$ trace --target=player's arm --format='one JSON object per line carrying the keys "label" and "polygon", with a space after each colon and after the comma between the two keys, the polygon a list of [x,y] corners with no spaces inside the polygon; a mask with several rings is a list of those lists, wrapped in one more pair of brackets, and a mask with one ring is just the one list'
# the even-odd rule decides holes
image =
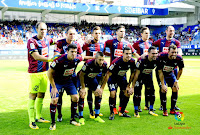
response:
{"label": "player's arm", "polygon": [[138,76],[140,75],[140,70],[136,69],[135,75],[132,83],[132,89],[134,89],[136,81],[138,80]]}
{"label": "player's arm", "polygon": [[104,89],[105,86],[109,78],[109,77],[113,74],[109,71],[108,70],[102,82],[101,89]]}
{"label": "player's arm", "polygon": [[[97,88],[94,93],[96,96],[100,96],[101,97],[103,93],[104,88],[102,88],[102,83],[103,85],[105,78],[106,80],[106,77],[105,73],[102,73],[102,76],[98,86],[97,87]],[[108,81],[106,81],[106,82],[107,82]]]}
{"label": "player's arm", "polygon": [[84,79],[85,73],[81,71],[80,72],[79,78],[80,80],[81,88],[79,93],[80,97],[84,98],[86,94],[85,86]]}
{"label": "player's arm", "polygon": [[45,57],[41,55],[36,51],[35,52],[31,52],[33,53],[31,54],[34,59],[37,60],[45,62],[50,62],[54,60],[52,59],[48,59],[48,57]]}
{"label": "player's arm", "polygon": [[50,93],[53,99],[54,97],[55,99],[57,92],[58,94],[58,91],[55,84],[53,76],[53,73],[56,71],[54,70],[50,67],[47,73],[47,75],[49,79],[50,83],[52,87],[51,93]]}
{"label": "player's arm", "polygon": [[162,69],[158,70],[158,72],[159,78],[161,82],[161,91],[164,93],[168,92],[167,91],[167,87],[164,82],[164,75]]}
{"label": "player's arm", "polygon": [[134,91],[134,89],[130,88],[130,86],[133,80],[135,72],[133,71],[132,71],[130,76],[128,85],[127,86],[126,90],[129,95],[132,95]]}
{"label": "player's arm", "polygon": [[138,53],[134,52],[133,55],[135,57],[138,59],[140,56]]}
{"label": "player's arm", "polygon": [[90,56],[86,56],[82,54],[81,55],[84,60],[93,59],[96,57]]}
{"label": "player's arm", "polygon": [[179,80],[182,74],[183,70],[183,68],[179,69],[177,76],[177,78],[173,85],[174,88],[175,86],[178,91],[179,89],[178,80]]}

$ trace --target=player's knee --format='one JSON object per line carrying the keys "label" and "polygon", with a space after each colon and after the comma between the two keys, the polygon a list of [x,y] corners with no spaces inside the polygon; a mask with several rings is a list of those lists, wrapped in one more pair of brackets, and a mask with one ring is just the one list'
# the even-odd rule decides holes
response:
{"label": "player's knee", "polygon": [[178,92],[178,89],[175,87],[173,87],[172,90],[174,92]]}
{"label": "player's knee", "polygon": [[51,101],[51,103],[55,105],[56,104],[58,103],[58,98],[52,98]]}
{"label": "player's knee", "polygon": [[78,102],[79,97],[78,97],[77,93],[76,95],[72,95],[71,97],[73,102]]}
{"label": "player's knee", "polygon": [[113,98],[115,98],[116,94],[116,91],[111,91],[110,93],[110,97]]}
{"label": "player's knee", "polygon": [[44,98],[45,97],[45,93],[38,92],[37,97],[40,98]]}
{"label": "player's knee", "polygon": [[29,98],[33,100],[35,100],[37,96],[37,94],[35,93],[29,93]]}

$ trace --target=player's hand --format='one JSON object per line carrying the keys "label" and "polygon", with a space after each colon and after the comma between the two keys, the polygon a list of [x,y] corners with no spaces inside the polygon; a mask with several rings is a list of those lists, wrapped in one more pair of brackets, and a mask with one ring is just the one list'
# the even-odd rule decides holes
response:
{"label": "player's hand", "polygon": [[51,93],[50,93],[52,98],[56,98],[56,96],[58,93],[58,91],[56,87],[54,88],[52,88]]}
{"label": "player's hand", "polygon": [[98,87],[94,93],[95,96],[100,96],[101,97],[103,93],[103,91],[100,87],[100,90]]}
{"label": "player's hand", "polygon": [[167,86],[166,85],[162,85],[161,88],[161,92],[163,93],[167,93]]}
{"label": "player's hand", "polygon": [[178,82],[174,82],[173,87],[175,87],[178,92],[179,88]]}
{"label": "player's hand", "polygon": [[128,89],[128,94],[131,95],[134,93],[134,88],[131,87],[129,91]]}
{"label": "player's hand", "polygon": [[79,92],[79,96],[82,98],[84,98],[86,94],[86,92],[85,88],[81,88]]}

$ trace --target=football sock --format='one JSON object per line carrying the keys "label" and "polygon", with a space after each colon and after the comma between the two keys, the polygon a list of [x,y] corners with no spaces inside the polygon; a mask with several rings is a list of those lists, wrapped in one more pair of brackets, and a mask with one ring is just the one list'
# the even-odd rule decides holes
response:
{"label": "football sock", "polygon": [[171,101],[171,109],[174,109],[175,107],[175,106],[178,96],[177,92],[172,92]]}
{"label": "football sock", "polygon": [[122,104],[121,113],[124,113],[126,107],[129,101],[129,97],[124,96],[123,99]]}
{"label": "football sock", "polygon": [[162,101],[161,99],[161,104],[163,107],[163,111],[164,111],[168,110],[166,108],[166,104],[167,100],[166,93],[162,93],[161,91],[161,96],[160,94]]}
{"label": "football sock", "polygon": [[83,113],[84,105],[84,98],[79,98],[78,106],[79,110],[79,117],[83,117]]}
{"label": "football sock", "polygon": [[88,94],[87,99],[90,113],[91,114],[93,115],[93,104],[92,91],[90,90],[88,90]]}
{"label": "football sock", "polygon": [[114,106],[115,102],[115,98],[113,98],[109,97],[109,100],[110,112],[112,115],[113,111],[115,104]]}
{"label": "football sock", "polygon": [[71,101],[71,118],[73,119],[75,116],[77,109],[77,104],[79,103]]}
{"label": "football sock", "polygon": [[122,107],[122,104],[124,96],[125,96],[123,91],[121,89],[120,91],[119,98],[120,102],[119,103],[119,107]]}
{"label": "football sock", "polygon": [[41,117],[42,108],[43,104],[43,99],[45,98],[36,98],[36,119],[40,119]]}
{"label": "football sock", "polygon": [[35,122],[34,113],[34,108],[35,100],[29,99],[28,104],[28,109],[29,119],[30,123],[33,122]]}
{"label": "football sock", "polygon": [[98,97],[100,96],[95,96],[95,119],[98,115],[99,116],[100,111],[100,107],[102,98]]}
{"label": "football sock", "polygon": [[50,104],[50,108],[51,122],[54,123],[55,123],[55,117],[57,104]]}
{"label": "football sock", "polygon": [[59,92],[59,96],[57,104],[57,107],[58,115],[62,115],[61,109],[62,111],[62,100],[63,92]]}

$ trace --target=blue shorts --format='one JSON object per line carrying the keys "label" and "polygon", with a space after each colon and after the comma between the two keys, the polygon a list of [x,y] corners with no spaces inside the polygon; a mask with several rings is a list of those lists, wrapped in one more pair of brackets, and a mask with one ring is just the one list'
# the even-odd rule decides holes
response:
{"label": "blue shorts", "polygon": [[135,88],[141,90],[142,90],[142,86],[144,83],[145,87],[145,88],[152,89],[154,90],[153,79],[152,78],[152,74],[148,74],[150,75],[139,75],[137,82],[136,80]]}
{"label": "blue shorts", "polygon": [[[67,95],[73,95],[77,94],[77,91],[75,86],[72,80],[69,80],[65,83],[67,84],[61,84],[55,83],[56,87],[58,91],[58,94],[57,92],[56,97],[59,97],[59,92],[64,88],[66,91]],[[50,87],[50,93],[52,89],[52,88],[51,84]]]}
{"label": "blue shorts", "polygon": [[112,77],[109,78],[107,84],[108,82],[109,91],[117,91],[118,85],[120,88],[120,90],[126,90],[127,84],[128,86],[127,80],[125,75],[124,77],[123,77],[119,79],[120,78],[115,79]]}
{"label": "blue shorts", "polygon": [[[98,82],[97,78],[89,78],[85,77],[84,79],[85,83],[85,87],[88,87],[88,90],[95,91],[96,90],[99,83]],[[77,82],[77,87],[78,91],[80,91],[81,83],[80,85],[80,80],[78,77]]]}
{"label": "blue shorts", "polygon": [[177,80],[175,74],[173,73],[169,74],[171,75],[165,76],[164,75],[164,80],[165,84],[169,85],[167,86],[169,87],[173,87],[175,81]]}

